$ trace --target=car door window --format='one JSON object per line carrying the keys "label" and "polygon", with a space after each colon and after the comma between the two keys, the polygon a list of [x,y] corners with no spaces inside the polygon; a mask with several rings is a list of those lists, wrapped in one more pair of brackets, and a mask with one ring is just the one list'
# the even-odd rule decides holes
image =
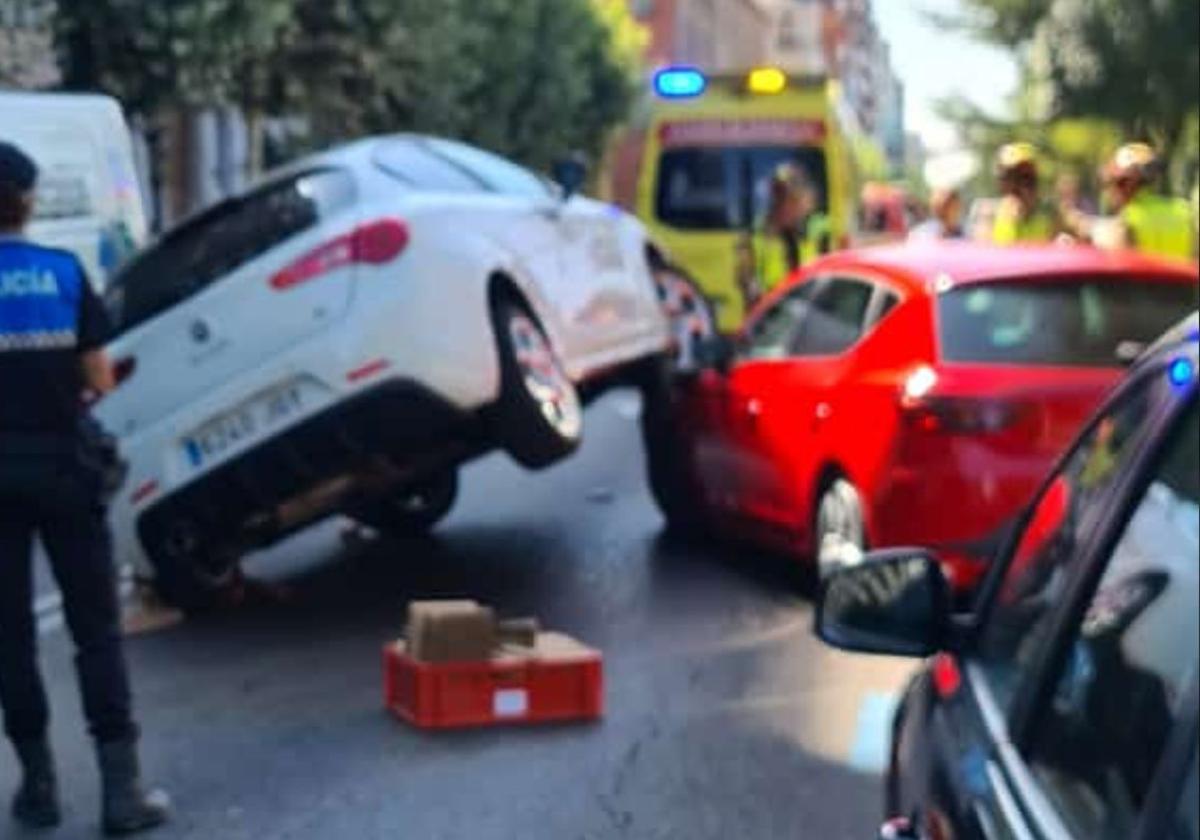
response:
{"label": "car door window", "polygon": [[527,169],[484,150],[451,141],[430,140],[430,148],[445,159],[463,168],[474,175],[492,191],[512,196],[543,200],[551,197],[551,191],[546,181]]}
{"label": "car door window", "polygon": [[354,203],[356,192],[353,177],[345,170],[327,169],[294,175],[268,185],[248,195],[227,200],[173,231],[113,278],[107,297],[120,331],[127,331],[194,295],[279,244],[317,225],[322,220]]}
{"label": "car door window", "polygon": [[395,140],[381,147],[375,154],[375,162],[383,170],[393,177],[417,189],[440,192],[479,192],[485,189],[484,184],[466,170],[431,152],[421,142],[414,140]]}
{"label": "car door window", "polygon": [[1116,840],[1132,836],[1186,693],[1195,676],[1200,650],[1200,533],[1200,425],[1195,403],[1173,439],[1120,537],[1066,653],[1055,689],[1036,724],[1028,751],[1030,765],[1076,837]]}
{"label": "car door window", "polygon": [[845,278],[833,278],[823,285],[813,298],[799,329],[794,333],[789,348],[789,356],[813,356],[836,355],[850,348],[864,332],[866,313],[874,292],[874,286],[862,281]]}
{"label": "car door window", "polygon": [[786,357],[803,320],[809,309],[809,303],[826,281],[812,280],[795,288],[764,312],[748,327],[739,349],[739,358],[743,360],[778,359]]}
{"label": "car door window", "polygon": [[867,318],[866,328],[870,329],[885,318],[900,302],[900,296],[890,290],[878,287]]}
{"label": "car door window", "polygon": [[1142,437],[1139,433],[1152,409],[1152,384],[1145,379],[1099,419],[1035,503],[1031,515],[988,608],[987,620],[979,641],[978,656],[992,693],[1002,709],[1010,708],[1019,682],[1035,663],[1065,592],[1076,556],[1091,531],[1112,484]]}

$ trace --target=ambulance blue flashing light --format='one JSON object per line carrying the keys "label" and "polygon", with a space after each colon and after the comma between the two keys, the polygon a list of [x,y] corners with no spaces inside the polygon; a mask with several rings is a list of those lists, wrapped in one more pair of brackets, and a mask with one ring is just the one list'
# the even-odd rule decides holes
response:
{"label": "ambulance blue flashing light", "polygon": [[1171,362],[1168,368],[1168,378],[1172,385],[1178,388],[1182,388],[1190,384],[1195,377],[1196,373],[1193,363],[1188,358],[1178,358]]}
{"label": "ambulance blue flashing light", "polygon": [[693,98],[702,95],[707,87],[707,80],[703,73],[696,68],[688,67],[668,67],[657,72],[654,77],[654,89],[660,97],[674,99]]}

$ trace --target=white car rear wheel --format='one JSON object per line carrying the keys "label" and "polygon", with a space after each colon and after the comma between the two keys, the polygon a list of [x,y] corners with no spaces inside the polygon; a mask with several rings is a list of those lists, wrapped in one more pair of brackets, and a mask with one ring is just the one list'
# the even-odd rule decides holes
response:
{"label": "white car rear wheel", "polygon": [[165,532],[153,534],[146,547],[155,571],[154,588],[163,601],[190,614],[205,613],[221,603],[222,597],[237,580],[239,573],[239,558],[236,553],[224,551],[206,544],[200,526],[188,520],[181,519],[171,524]]}

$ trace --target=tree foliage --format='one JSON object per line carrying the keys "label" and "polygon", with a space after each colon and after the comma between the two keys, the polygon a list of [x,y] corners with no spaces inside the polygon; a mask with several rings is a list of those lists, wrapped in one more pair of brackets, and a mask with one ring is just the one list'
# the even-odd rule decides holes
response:
{"label": "tree foliage", "polygon": [[166,0],[150,3],[140,0],[57,0],[55,27],[66,88],[100,89],[117,96],[134,112],[151,113],[170,105],[187,106],[240,104],[266,98],[269,59],[278,52],[291,18],[293,0]]}
{"label": "tree foliage", "polygon": [[39,89],[51,86],[58,81],[57,66],[52,59],[51,34],[47,23],[50,11],[47,0],[0,0],[0,88]]}
{"label": "tree foliage", "polygon": [[256,113],[295,118],[307,127],[307,141],[316,146],[368,133],[408,130],[460,136],[540,167],[569,149],[598,154],[610,129],[623,118],[632,101],[635,63],[641,52],[641,33],[622,0],[160,0],[58,0],[57,33],[67,87],[102,89],[117,95],[135,112],[152,113],[166,106],[232,104]]}
{"label": "tree foliage", "polygon": [[1020,50],[1025,59],[1028,86],[1041,94],[1045,111],[1036,118],[1095,118],[1111,121],[1128,136],[1149,139],[1171,153],[1188,131],[1188,122],[1200,103],[1200,0],[964,0],[965,14],[944,23],[966,29],[982,39]]}

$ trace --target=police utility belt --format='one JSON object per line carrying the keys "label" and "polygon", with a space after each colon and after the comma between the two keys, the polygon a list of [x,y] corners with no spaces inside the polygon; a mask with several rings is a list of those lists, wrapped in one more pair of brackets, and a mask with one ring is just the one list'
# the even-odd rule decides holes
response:
{"label": "police utility belt", "polygon": [[22,494],[32,492],[57,492],[64,479],[82,480],[79,487],[104,503],[110,501],[124,484],[128,473],[128,464],[121,456],[117,440],[89,415],[80,417],[75,435],[0,431],[0,492]]}

